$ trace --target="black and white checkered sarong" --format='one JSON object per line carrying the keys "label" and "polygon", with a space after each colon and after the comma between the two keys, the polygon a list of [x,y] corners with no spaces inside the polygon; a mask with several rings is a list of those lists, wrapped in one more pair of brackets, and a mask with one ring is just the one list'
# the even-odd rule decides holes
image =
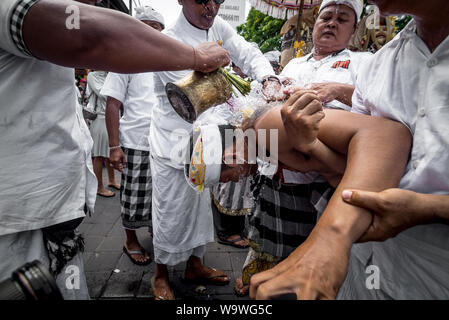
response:
{"label": "black and white checkered sarong", "polygon": [[152,192],[152,182],[150,164],[150,155],[149,151],[143,151],[125,148],[122,148],[126,156],[127,165],[123,169],[121,179],[121,188],[120,193],[122,222],[124,227],[128,229],[136,229],[142,227],[151,226]]}

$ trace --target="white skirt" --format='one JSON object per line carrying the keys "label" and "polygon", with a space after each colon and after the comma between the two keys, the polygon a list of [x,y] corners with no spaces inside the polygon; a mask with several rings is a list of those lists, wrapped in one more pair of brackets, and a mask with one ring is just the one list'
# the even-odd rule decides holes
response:
{"label": "white skirt", "polygon": [[[214,233],[212,213],[210,202],[210,192],[206,188],[200,195],[188,185],[185,179],[183,170],[173,168],[169,165],[167,160],[151,155],[151,166],[153,185],[152,204],[153,240],[156,263],[173,265],[187,260],[189,256],[199,254],[194,249],[204,246],[208,243],[214,241]],[[169,258],[170,253],[175,255]]]}

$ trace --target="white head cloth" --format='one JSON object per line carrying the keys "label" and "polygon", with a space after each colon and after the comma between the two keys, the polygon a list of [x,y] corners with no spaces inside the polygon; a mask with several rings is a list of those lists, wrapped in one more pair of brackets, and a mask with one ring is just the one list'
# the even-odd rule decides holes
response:
{"label": "white head cloth", "polygon": [[135,9],[136,15],[135,13],[135,18],[141,21],[155,21],[161,24],[163,28],[165,28],[165,24],[163,16],[158,12],[150,6],[144,6],[142,7],[136,7]]}
{"label": "white head cloth", "polygon": [[200,128],[203,141],[203,157],[205,165],[206,165],[204,186],[207,188],[216,185],[219,181],[221,173],[222,157],[222,139],[220,131],[218,125],[214,124],[208,124],[210,125],[201,126]]}
{"label": "white head cloth", "polygon": [[337,4],[342,4],[352,8],[355,12],[358,23],[363,10],[363,5],[362,0],[323,0],[320,7],[320,12],[326,7],[330,5]]}

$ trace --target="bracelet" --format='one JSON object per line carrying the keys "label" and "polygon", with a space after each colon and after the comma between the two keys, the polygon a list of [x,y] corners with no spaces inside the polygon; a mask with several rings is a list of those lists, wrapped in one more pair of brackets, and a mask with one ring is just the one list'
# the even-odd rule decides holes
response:
{"label": "bracelet", "polygon": [[276,76],[271,75],[266,77],[262,80],[261,84],[262,82],[262,85],[267,81],[275,80],[276,81],[280,84],[282,84],[280,80],[277,76]]}
{"label": "bracelet", "polygon": [[121,148],[122,147],[118,145],[118,146],[109,147],[110,150]]}

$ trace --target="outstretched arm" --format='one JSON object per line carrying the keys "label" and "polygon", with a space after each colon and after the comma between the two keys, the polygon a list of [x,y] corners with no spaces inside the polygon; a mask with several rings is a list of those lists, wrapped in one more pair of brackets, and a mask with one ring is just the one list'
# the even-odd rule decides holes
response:
{"label": "outstretched arm", "polygon": [[397,122],[335,110],[326,110],[326,117],[321,121],[319,139],[340,153],[347,153],[347,166],[342,180],[319,221],[306,241],[285,260],[271,270],[253,276],[251,280],[251,298],[266,299],[287,293],[294,293],[301,299],[335,298],[338,291],[346,275],[349,256],[352,244],[357,241],[368,228],[373,218],[369,211],[351,205],[343,201],[341,194],[343,190],[353,188],[374,191],[378,191],[397,186],[401,178],[408,159],[412,139],[408,128]]}
{"label": "outstretched arm", "polygon": [[[158,32],[139,21],[125,14],[68,0],[41,0],[30,9],[24,19],[23,34],[25,44],[35,57],[63,66],[87,68],[125,73],[131,73],[168,70],[180,70],[193,69],[206,72],[214,70],[221,66],[229,64],[229,53],[215,43],[206,43],[199,46],[195,49]],[[71,15],[66,12],[67,8],[78,8],[80,17],[79,28],[67,28],[66,23]]]}

